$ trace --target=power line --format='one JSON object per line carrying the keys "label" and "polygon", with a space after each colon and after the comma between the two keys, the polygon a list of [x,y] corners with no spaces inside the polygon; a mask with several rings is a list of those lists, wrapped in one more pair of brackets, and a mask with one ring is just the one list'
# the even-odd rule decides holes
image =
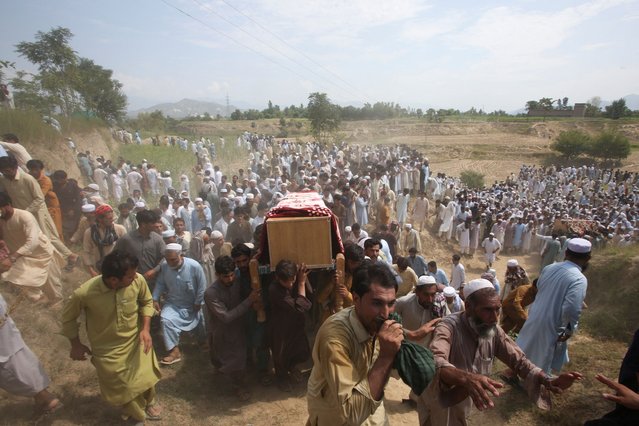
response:
{"label": "power line", "polygon": [[[341,86],[333,81],[318,73],[311,68],[293,58],[283,51],[272,45],[265,42],[217,12],[208,5],[203,3],[198,0],[191,0],[195,3],[229,24],[238,29],[253,39],[276,52],[295,64],[307,70],[316,76],[333,85],[341,90],[359,98],[359,94],[346,87]],[[290,49],[297,50],[278,37],[274,36],[285,43]],[[323,68],[321,64],[315,64]],[[258,24],[257,24],[260,28],[264,28]]]}
{"label": "power line", "polygon": [[165,0],[159,0],[173,9],[188,17],[205,26],[211,30],[217,33],[239,45],[262,57],[272,63],[294,74],[303,79],[306,79],[307,77],[300,74],[286,65],[282,64],[267,56],[247,45],[233,38],[211,26],[205,22],[174,5]]}
{"label": "power line", "polygon": [[[220,0],[225,4],[252,22],[264,31],[271,35],[290,48],[294,50],[298,53],[314,64],[321,68],[325,71],[332,75],[353,89],[359,92],[360,90],[337,74],[324,66],[306,54],[301,50],[297,48],[289,43],[284,39],[261,24],[250,16],[246,14],[227,1],[225,0]],[[362,92],[366,98],[370,98],[366,94]]]}

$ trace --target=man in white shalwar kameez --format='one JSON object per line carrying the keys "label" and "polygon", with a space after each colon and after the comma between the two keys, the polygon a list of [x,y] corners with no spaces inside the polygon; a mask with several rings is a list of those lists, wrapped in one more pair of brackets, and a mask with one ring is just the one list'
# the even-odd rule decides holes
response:
{"label": "man in white shalwar kameez", "polygon": [[28,397],[33,397],[36,404],[36,415],[51,414],[63,406],[59,399],[48,391],[50,380],[36,356],[25,343],[18,329],[9,314],[9,307],[0,293],[0,387],[11,394]]}
{"label": "man in white shalwar kameez", "polygon": [[95,182],[99,187],[100,194],[104,199],[108,198],[109,193],[108,176],[108,172],[101,167],[96,167],[93,173],[93,178]]}
{"label": "man in white shalwar kameez", "polygon": [[439,228],[439,237],[447,241],[451,236],[453,229],[453,222],[455,214],[456,206],[455,202],[451,201],[449,197],[445,197],[442,209],[440,215],[440,219],[442,222]]}
{"label": "man in white shalwar kameez", "polygon": [[552,370],[559,373],[564,363],[568,363],[567,340],[576,332],[587,288],[587,280],[582,272],[587,268],[591,255],[591,242],[581,238],[574,238],[569,241],[566,252],[566,261],[552,264],[543,269],[537,284],[538,291],[534,302],[529,308],[528,318],[520,332],[517,343],[531,361],[548,373]]}

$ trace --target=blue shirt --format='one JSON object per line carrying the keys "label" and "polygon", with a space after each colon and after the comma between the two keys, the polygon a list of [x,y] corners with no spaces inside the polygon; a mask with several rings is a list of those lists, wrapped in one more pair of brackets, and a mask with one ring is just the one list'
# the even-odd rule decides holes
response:
{"label": "blue shirt", "polygon": [[193,309],[194,306],[203,304],[203,297],[207,284],[204,272],[200,264],[196,261],[192,259],[184,257],[182,265],[177,269],[173,269],[166,262],[162,262],[153,293],[153,299],[159,302],[161,294],[165,293],[165,305],[171,305],[179,309]]}
{"label": "blue shirt", "polygon": [[435,278],[437,284],[440,284],[449,285],[449,281],[444,271],[438,268],[436,272],[435,273],[429,272],[426,273],[426,275],[430,276],[434,278]]}

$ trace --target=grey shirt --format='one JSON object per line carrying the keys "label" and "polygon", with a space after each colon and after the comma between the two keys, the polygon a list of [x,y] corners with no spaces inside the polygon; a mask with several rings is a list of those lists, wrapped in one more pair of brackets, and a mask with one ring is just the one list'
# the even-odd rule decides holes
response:
{"label": "grey shirt", "polygon": [[[148,271],[154,269],[158,274],[160,269],[160,264],[164,257],[165,244],[161,236],[155,232],[151,232],[147,238],[143,237],[139,230],[134,230],[119,238],[114,249],[115,250],[122,250],[137,257],[139,261],[139,265],[137,270],[140,274],[144,274]],[[148,281],[149,287],[153,287],[155,279]]]}

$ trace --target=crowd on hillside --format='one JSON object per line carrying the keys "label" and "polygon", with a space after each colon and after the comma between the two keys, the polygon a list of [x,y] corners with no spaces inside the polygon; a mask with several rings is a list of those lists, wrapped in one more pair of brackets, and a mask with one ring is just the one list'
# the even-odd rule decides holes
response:
{"label": "crowd on hillside", "polygon": [[[559,374],[567,359],[566,342],[577,329],[586,289],[585,271],[593,249],[634,244],[639,236],[638,174],[594,167],[573,168],[522,166],[519,173],[481,189],[469,189],[457,178],[432,171],[429,159],[413,147],[288,141],[246,132],[234,142],[247,153],[247,164],[233,173],[215,160],[226,141],[154,136],[152,144],[193,152],[195,165],[175,179],[146,159],[139,163],[78,152],[70,139],[84,183],[69,178],[65,170],[46,171],[44,161],[31,158],[15,134],[4,135],[0,147],[0,231],[0,269],[5,290],[16,292],[17,300],[46,305],[60,313],[64,334],[71,342],[71,357],[77,361],[92,355],[103,397],[134,423],[161,418],[154,387],[160,378],[159,365],[181,363],[180,334],[190,333],[240,400],[249,399],[248,365],[265,385],[274,379],[284,392],[308,379],[309,424],[384,424],[383,390],[392,366],[409,386],[422,424],[465,424],[471,405],[481,409],[492,405],[488,392],[502,385],[488,378],[495,356],[511,368],[503,380],[520,381],[538,407],[549,408],[549,392],[559,393],[581,377],[577,372]],[[268,212],[295,192],[317,192],[336,218],[344,245],[345,273],[310,274],[306,266],[284,260],[256,286],[248,265],[260,247],[260,237]],[[57,410],[63,404],[49,392],[47,375],[12,323],[0,331],[2,347],[11,350],[0,370],[32,368],[33,377],[1,383],[11,393],[32,396],[43,414]],[[437,265],[423,239],[428,232],[450,247],[453,265],[449,275]],[[91,277],[63,303],[62,272],[83,267]],[[540,277],[534,281],[516,258],[533,253],[541,254]],[[477,254],[485,260],[486,272],[479,277],[467,277],[462,261]],[[511,257],[501,282],[493,264],[500,252]],[[140,135],[117,130],[113,136],[124,143],[142,143]],[[88,347],[79,340],[78,317],[86,315]],[[312,350],[306,335],[306,319],[319,328]],[[153,338],[162,340],[166,354],[158,360],[152,345]],[[312,357],[313,369],[307,378],[299,368]],[[446,395],[445,387],[464,389],[458,396]],[[505,333],[519,333],[516,345]],[[1,315],[10,309],[0,300]],[[393,310],[402,317],[391,320]]]}

